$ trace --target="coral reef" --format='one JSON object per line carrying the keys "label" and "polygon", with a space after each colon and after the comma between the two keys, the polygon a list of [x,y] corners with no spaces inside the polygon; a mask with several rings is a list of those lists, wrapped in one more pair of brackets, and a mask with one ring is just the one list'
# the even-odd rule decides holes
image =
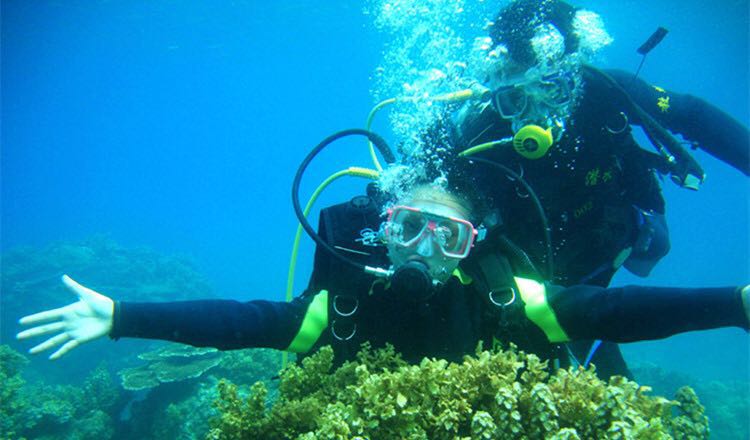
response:
{"label": "coral reef", "polygon": [[269,379],[277,375],[281,365],[281,354],[278,350],[255,348],[251,349],[235,350],[223,352],[221,362],[213,374],[230,380],[236,383],[252,384],[258,381],[263,381],[270,384]]}
{"label": "coral reef", "polygon": [[554,439],[600,438],[693,439],[708,438],[708,423],[695,394],[688,387],[679,391],[674,401],[649,395],[650,389],[617,376],[606,383],[597,378],[593,369],[562,370],[551,376],[537,357],[514,350],[494,353],[478,350],[475,356],[467,356],[461,364],[425,358],[420,365],[406,365],[390,348],[374,352],[365,346],[356,360],[332,372],[333,353],[329,346],[319,352],[282,371],[278,399],[268,408],[266,386],[260,382],[253,385],[247,397],[243,398],[237,386],[227,381],[218,384],[219,399],[214,403],[221,414],[212,423],[208,439],[293,438],[408,438],[413,439],[500,438]]}
{"label": "coral reef", "polygon": [[83,393],[87,402],[90,407],[99,409],[109,413],[113,411],[121,398],[121,391],[112,378],[105,364],[101,363],[98,367],[94,369],[84,381],[83,389]]}
{"label": "coral reef", "polygon": [[208,421],[217,415],[217,410],[210,404],[218,397],[217,384],[220,378],[229,378],[240,383],[252,383],[261,379],[275,396],[276,385],[270,379],[277,374],[280,364],[279,352],[267,349],[251,349],[221,352],[211,348],[198,348],[177,344],[169,344],[159,349],[142,354],[138,357],[147,362],[144,366],[119,371],[124,388],[135,390],[143,399],[131,402],[127,426],[121,427],[120,435],[126,438],[170,438],[183,440],[205,438],[209,428]]}
{"label": "coral reef", "polygon": [[733,440],[739,438],[750,438],[750,398],[750,382],[744,381],[733,381],[701,380],[686,374],[667,370],[652,363],[642,363],[633,367],[632,370],[639,383],[646,384],[652,387],[656,393],[664,395],[673,395],[681,388],[688,385],[695,390],[705,408],[705,414],[709,417],[711,428],[711,439],[716,440]]}
{"label": "coral reef", "polygon": [[144,365],[125,369],[118,372],[122,380],[122,386],[127,390],[135,391],[155,387],[162,383],[177,382],[197,378],[220,363],[222,357],[216,348],[199,348],[178,344],[168,344],[167,346],[139,355],[138,358],[149,362]]}
{"label": "coral reef", "polygon": [[208,421],[217,415],[217,411],[211,404],[218,396],[217,387],[218,379],[210,378],[196,385],[185,399],[174,399],[160,411],[149,429],[149,437],[160,439],[191,440],[204,439],[209,429]]}
{"label": "coral reef", "polygon": [[42,248],[17,247],[3,254],[0,260],[3,268],[2,275],[3,300],[6,306],[27,299],[30,294],[34,295],[33,305],[44,304],[48,299],[57,300],[62,287],[59,278],[62,273],[67,273],[85,283],[89,287],[128,301],[152,301],[210,297],[211,291],[206,280],[195,271],[194,266],[187,257],[163,256],[146,247],[125,248],[105,236],[95,236],[88,239],[75,242],[56,242]]}
{"label": "coral reef", "polygon": [[[276,384],[270,381],[280,368],[280,354],[274,350],[255,349],[220,352],[213,349],[199,349],[176,344],[140,355],[143,365],[127,370],[140,350],[147,351],[155,343],[140,341],[120,341],[116,345],[102,340],[79,348],[75,356],[51,364],[43,356],[30,361],[9,346],[0,345],[0,438],[204,438],[208,430],[208,420],[217,413],[211,404],[217,397],[217,377],[225,377],[237,383],[251,383],[263,379],[272,396],[276,394]],[[146,248],[124,248],[106,237],[98,236],[83,241],[54,243],[41,248],[16,248],[2,254],[2,302],[0,309],[1,339],[11,341],[18,348],[13,336],[19,329],[16,324],[19,317],[36,312],[43,306],[55,307],[69,303],[75,298],[61,285],[60,275],[65,272],[89,286],[121,300],[134,301],[179,300],[212,297],[211,289],[187,258],[160,255]],[[128,392],[111,378],[109,371],[119,371],[125,380],[126,387],[143,391]],[[102,359],[110,369],[90,363],[87,358]]]}
{"label": "coral reef", "polygon": [[0,381],[3,385],[0,397],[0,439],[31,438],[39,439],[52,438],[89,439],[110,439],[114,434],[114,422],[112,416],[105,411],[113,408],[120,397],[119,391],[105,367],[100,364],[86,380],[83,388],[69,385],[49,385],[41,382],[27,383],[21,376],[21,367],[26,364],[26,359],[6,345],[1,345],[0,350]]}
{"label": "coral reef", "polygon": [[25,384],[25,380],[21,377],[20,372],[22,368],[28,361],[25,357],[15,351],[6,345],[0,345],[0,438],[7,439],[16,438],[17,431],[25,426],[24,414],[31,403],[22,393],[22,389]]}

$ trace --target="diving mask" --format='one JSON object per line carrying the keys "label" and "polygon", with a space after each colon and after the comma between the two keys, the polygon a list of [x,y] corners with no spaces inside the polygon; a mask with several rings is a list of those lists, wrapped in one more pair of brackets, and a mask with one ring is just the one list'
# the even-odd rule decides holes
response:
{"label": "diving mask", "polygon": [[446,217],[426,212],[418,208],[405,206],[395,206],[389,210],[389,215],[385,230],[386,239],[391,244],[401,248],[409,248],[414,249],[416,253],[424,257],[432,256],[432,252],[436,249],[445,257],[456,259],[463,259],[468,255],[477,233],[472,224],[466,220],[453,217]]}
{"label": "diving mask", "polygon": [[575,84],[571,74],[560,72],[543,75],[537,79],[501,86],[492,91],[491,96],[493,106],[504,119],[511,119],[521,117],[529,106],[529,98],[553,108],[558,108],[568,105],[572,100],[573,91]]}

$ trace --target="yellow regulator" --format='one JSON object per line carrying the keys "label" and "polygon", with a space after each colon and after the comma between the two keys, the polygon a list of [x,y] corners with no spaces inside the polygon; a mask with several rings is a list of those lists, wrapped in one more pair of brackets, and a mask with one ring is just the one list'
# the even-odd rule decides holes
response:
{"label": "yellow regulator", "polygon": [[537,159],[543,157],[547,152],[553,143],[552,128],[545,129],[537,125],[526,125],[519,130],[513,137],[513,147],[522,156],[529,159]]}

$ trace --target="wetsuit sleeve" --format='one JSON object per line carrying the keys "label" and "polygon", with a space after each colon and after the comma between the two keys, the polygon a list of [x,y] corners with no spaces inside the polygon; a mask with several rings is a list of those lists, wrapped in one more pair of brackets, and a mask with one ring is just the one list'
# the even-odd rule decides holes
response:
{"label": "wetsuit sleeve", "polygon": [[547,299],[559,322],[570,340],[583,339],[599,339],[617,342],[628,342],[658,339],[689,331],[704,330],[733,326],[748,329],[748,322],[741,299],[741,289],[733,287],[719,288],[663,288],[630,286],[615,288],[604,288],[586,285],[580,285],[567,288],[547,289]]}
{"label": "wetsuit sleeve", "polygon": [[[628,93],[632,100],[669,130],[682,136],[710,154],[732,166],[746,175],[750,175],[750,129],[723,111],[702,99],[688,94],[677,93],[653,86],[640,79],[633,80],[633,74],[622,71],[608,69],[606,73],[616,80]],[[640,121],[634,120],[630,122],[640,125]]]}
{"label": "wetsuit sleeve", "polygon": [[289,302],[277,302],[261,300],[242,302],[227,300],[209,300],[155,303],[116,302],[113,325],[110,335],[113,339],[126,337],[167,340],[197,346],[209,346],[224,350],[257,347],[286,349],[297,334],[301,327],[309,306],[317,295],[306,295]]}

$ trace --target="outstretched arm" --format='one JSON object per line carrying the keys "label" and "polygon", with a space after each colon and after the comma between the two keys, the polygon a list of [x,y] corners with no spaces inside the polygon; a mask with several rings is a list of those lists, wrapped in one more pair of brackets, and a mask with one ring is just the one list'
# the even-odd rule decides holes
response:
{"label": "outstretched arm", "polygon": [[660,288],[633,286],[614,288],[604,288],[580,285],[549,292],[548,300],[561,326],[569,339],[601,339],[619,342],[630,342],[663,338],[684,332],[734,326],[748,329],[750,319],[749,288]]}
{"label": "outstretched arm", "polygon": [[309,300],[299,298],[290,303],[259,300],[244,302],[229,300],[205,300],[151,303],[117,302],[115,306],[113,327],[110,336],[114,339],[126,337],[167,340],[197,346],[209,346],[224,350],[258,347],[284,349],[289,345],[301,323]]}
{"label": "outstretched arm", "polygon": [[210,346],[222,349],[264,347],[302,351],[309,347],[305,339],[310,337],[310,324],[304,329],[309,333],[300,335],[303,318],[309,320],[310,305],[315,302],[320,318],[312,324],[313,333],[318,335],[327,324],[327,310],[315,298],[328,298],[322,294],[300,297],[289,303],[283,302],[259,301],[240,302],[228,300],[187,301],[163,303],[142,303],[116,302],[108,297],[81,285],[65,275],[62,280],[66,287],[78,296],[78,301],[64,307],[39,313],[21,318],[19,324],[35,326],[18,334],[17,338],[21,340],[44,335],[55,335],[29,350],[33,354],[58,347],[49,359],[57,359],[83,343],[108,335],[113,338],[130,337],[168,340],[198,346]]}
{"label": "outstretched arm", "polygon": [[[718,108],[702,99],[692,95],[677,93],[653,86],[640,79],[633,80],[633,74],[624,71],[607,69],[606,73],[616,80],[628,93],[633,100],[667,129],[697,143],[699,147],[715,157],[727,163],[746,175],[750,175],[750,132],[746,126]],[[633,120],[635,124],[640,124],[639,120]]]}

